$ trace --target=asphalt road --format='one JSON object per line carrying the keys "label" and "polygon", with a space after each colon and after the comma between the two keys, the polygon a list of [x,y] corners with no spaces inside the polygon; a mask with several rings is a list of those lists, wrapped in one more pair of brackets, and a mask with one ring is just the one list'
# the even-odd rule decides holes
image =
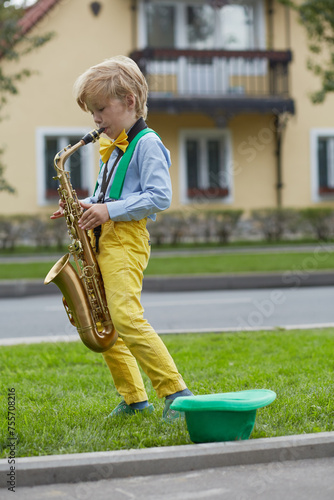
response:
{"label": "asphalt road", "polygon": [[[216,291],[174,292],[158,293],[144,292],[142,298],[146,317],[159,333],[172,333],[259,329],[274,327],[296,327],[320,325],[334,325],[334,287],[308,287],[304,288]],[[60,294],[0,300],[0,338],[67,336],[76,334],[76,329],[70,325],[62,305]]]}

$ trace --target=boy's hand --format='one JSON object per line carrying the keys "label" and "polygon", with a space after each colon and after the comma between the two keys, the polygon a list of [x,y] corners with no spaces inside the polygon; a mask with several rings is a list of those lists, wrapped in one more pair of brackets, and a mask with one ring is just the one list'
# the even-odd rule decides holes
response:
{"label": "boy's hand", "polygon": [[50,216],[50,219],[56,219],[64,216],[64,202],[61,200],[59,200],[59,209]]}
{"label": "boy's hand", "polygon": [[79,228],[86,230],[93,229],[98,226],[108,221],[109,219],[109,213],[106,204],[91,204],[85,203],[80,201],[80,205],[85,211],[79,221]]}

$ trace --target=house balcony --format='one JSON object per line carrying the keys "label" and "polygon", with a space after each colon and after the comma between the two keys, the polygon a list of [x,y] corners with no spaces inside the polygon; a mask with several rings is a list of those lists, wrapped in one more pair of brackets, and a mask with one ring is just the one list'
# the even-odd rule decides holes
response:
{"label": "house balcony", "polygon": [[232,116],[236,114],[248,112],[258,112],[279,114],[285,112],[294,113],[294,102],[289,93],[289,65],[292,59],[291,51],[253,50],[199,50],[155,49],[148,48],[141,51],[135,51],[129,56],[136,61],[146,77],[149,87],[149,112],[177,113],[186,112],[202,112],[212,115],[219,115]]}

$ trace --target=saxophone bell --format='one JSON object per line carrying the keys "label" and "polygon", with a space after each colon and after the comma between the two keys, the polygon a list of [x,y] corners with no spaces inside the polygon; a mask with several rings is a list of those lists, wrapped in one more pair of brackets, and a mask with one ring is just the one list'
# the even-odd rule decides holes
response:
{"label": "saxophone bell", "polygon": [[[82,341],[88,348],[95,352],[104,352],[113,346],[117,339],[117,333],[113,325],[107,303],[103,280],[97,260],[86,231],[82,230],[78,224],[82,214],[82,210],[76,193],[71,184],[69,172],[65,171],[65,161],[81,147],[91,142],[95,142],[104,128],[87,133],[76,145],[66,147],[55,156],[54,164],[59,182],[59,195],[64,204],[64,214],[71,243],[68,248],[70,253],[62,257],[51,269],[45,279],[44,284],[55,283],[63,294],[63,303],[71,324],[75,325]],[[70,255],[74,257],[78,273],[69,261]]]}
{"label": "saxophone bell", "polygon": [[103,352],[110,348],[117,340],[117,334],[112,323],[108,318],[99,324],[95,324],[90,309],[89,301],[84,287],[78,275],[69,261],[70,255],[66,254],[52,267],[45,279],[44,284],[55,283],[63,294],[63,304],[71,324],[76,327],[82,341],[87,347],[95,352]]}

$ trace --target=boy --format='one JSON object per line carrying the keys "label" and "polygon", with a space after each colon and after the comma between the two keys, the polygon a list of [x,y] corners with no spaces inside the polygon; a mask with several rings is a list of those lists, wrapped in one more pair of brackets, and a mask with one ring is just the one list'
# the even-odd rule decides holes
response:
{"label": "boy", "polygon": [[[148,376],[158,396],[166,398],[162,417],[168,422],[180,417],[179,413],[171,410],[170,405],[176,397],[192,395],[178,371],[165,345],[151,326],[143,317],[143,309],[140,302],[143,276],[150,254],[150,245],[146,222],[148,217],[155,220],[157,212],[167,209],[170,205],[172,192],[169,174],[170,157],[160,138],[146,126],[148,86],[145,79],[135,62],[126,57],[118,56],[90,68],[77,79],[74,86],[74,93],[78,104],[85,112],[90,112],[97,127],[104,128],[104,132],[113,142],[100,139],[101,167],[94,195],[80,202],[84,212],[79,222],[81,229],[90,230],[92,245],[96,248],[97,258],[103,278],[109,310],[118,335],[117,343],[103,354],[112,376],[117,390],[124,399],[108,416],[112,417],[144,411],[153,412],[153,405],[149,403],[137,362]],[[123,153],[131,142],[137,141],[134,151],[123,178],[117,168]],[[62,203],[51,218],[57,218],[63,215]]]}

